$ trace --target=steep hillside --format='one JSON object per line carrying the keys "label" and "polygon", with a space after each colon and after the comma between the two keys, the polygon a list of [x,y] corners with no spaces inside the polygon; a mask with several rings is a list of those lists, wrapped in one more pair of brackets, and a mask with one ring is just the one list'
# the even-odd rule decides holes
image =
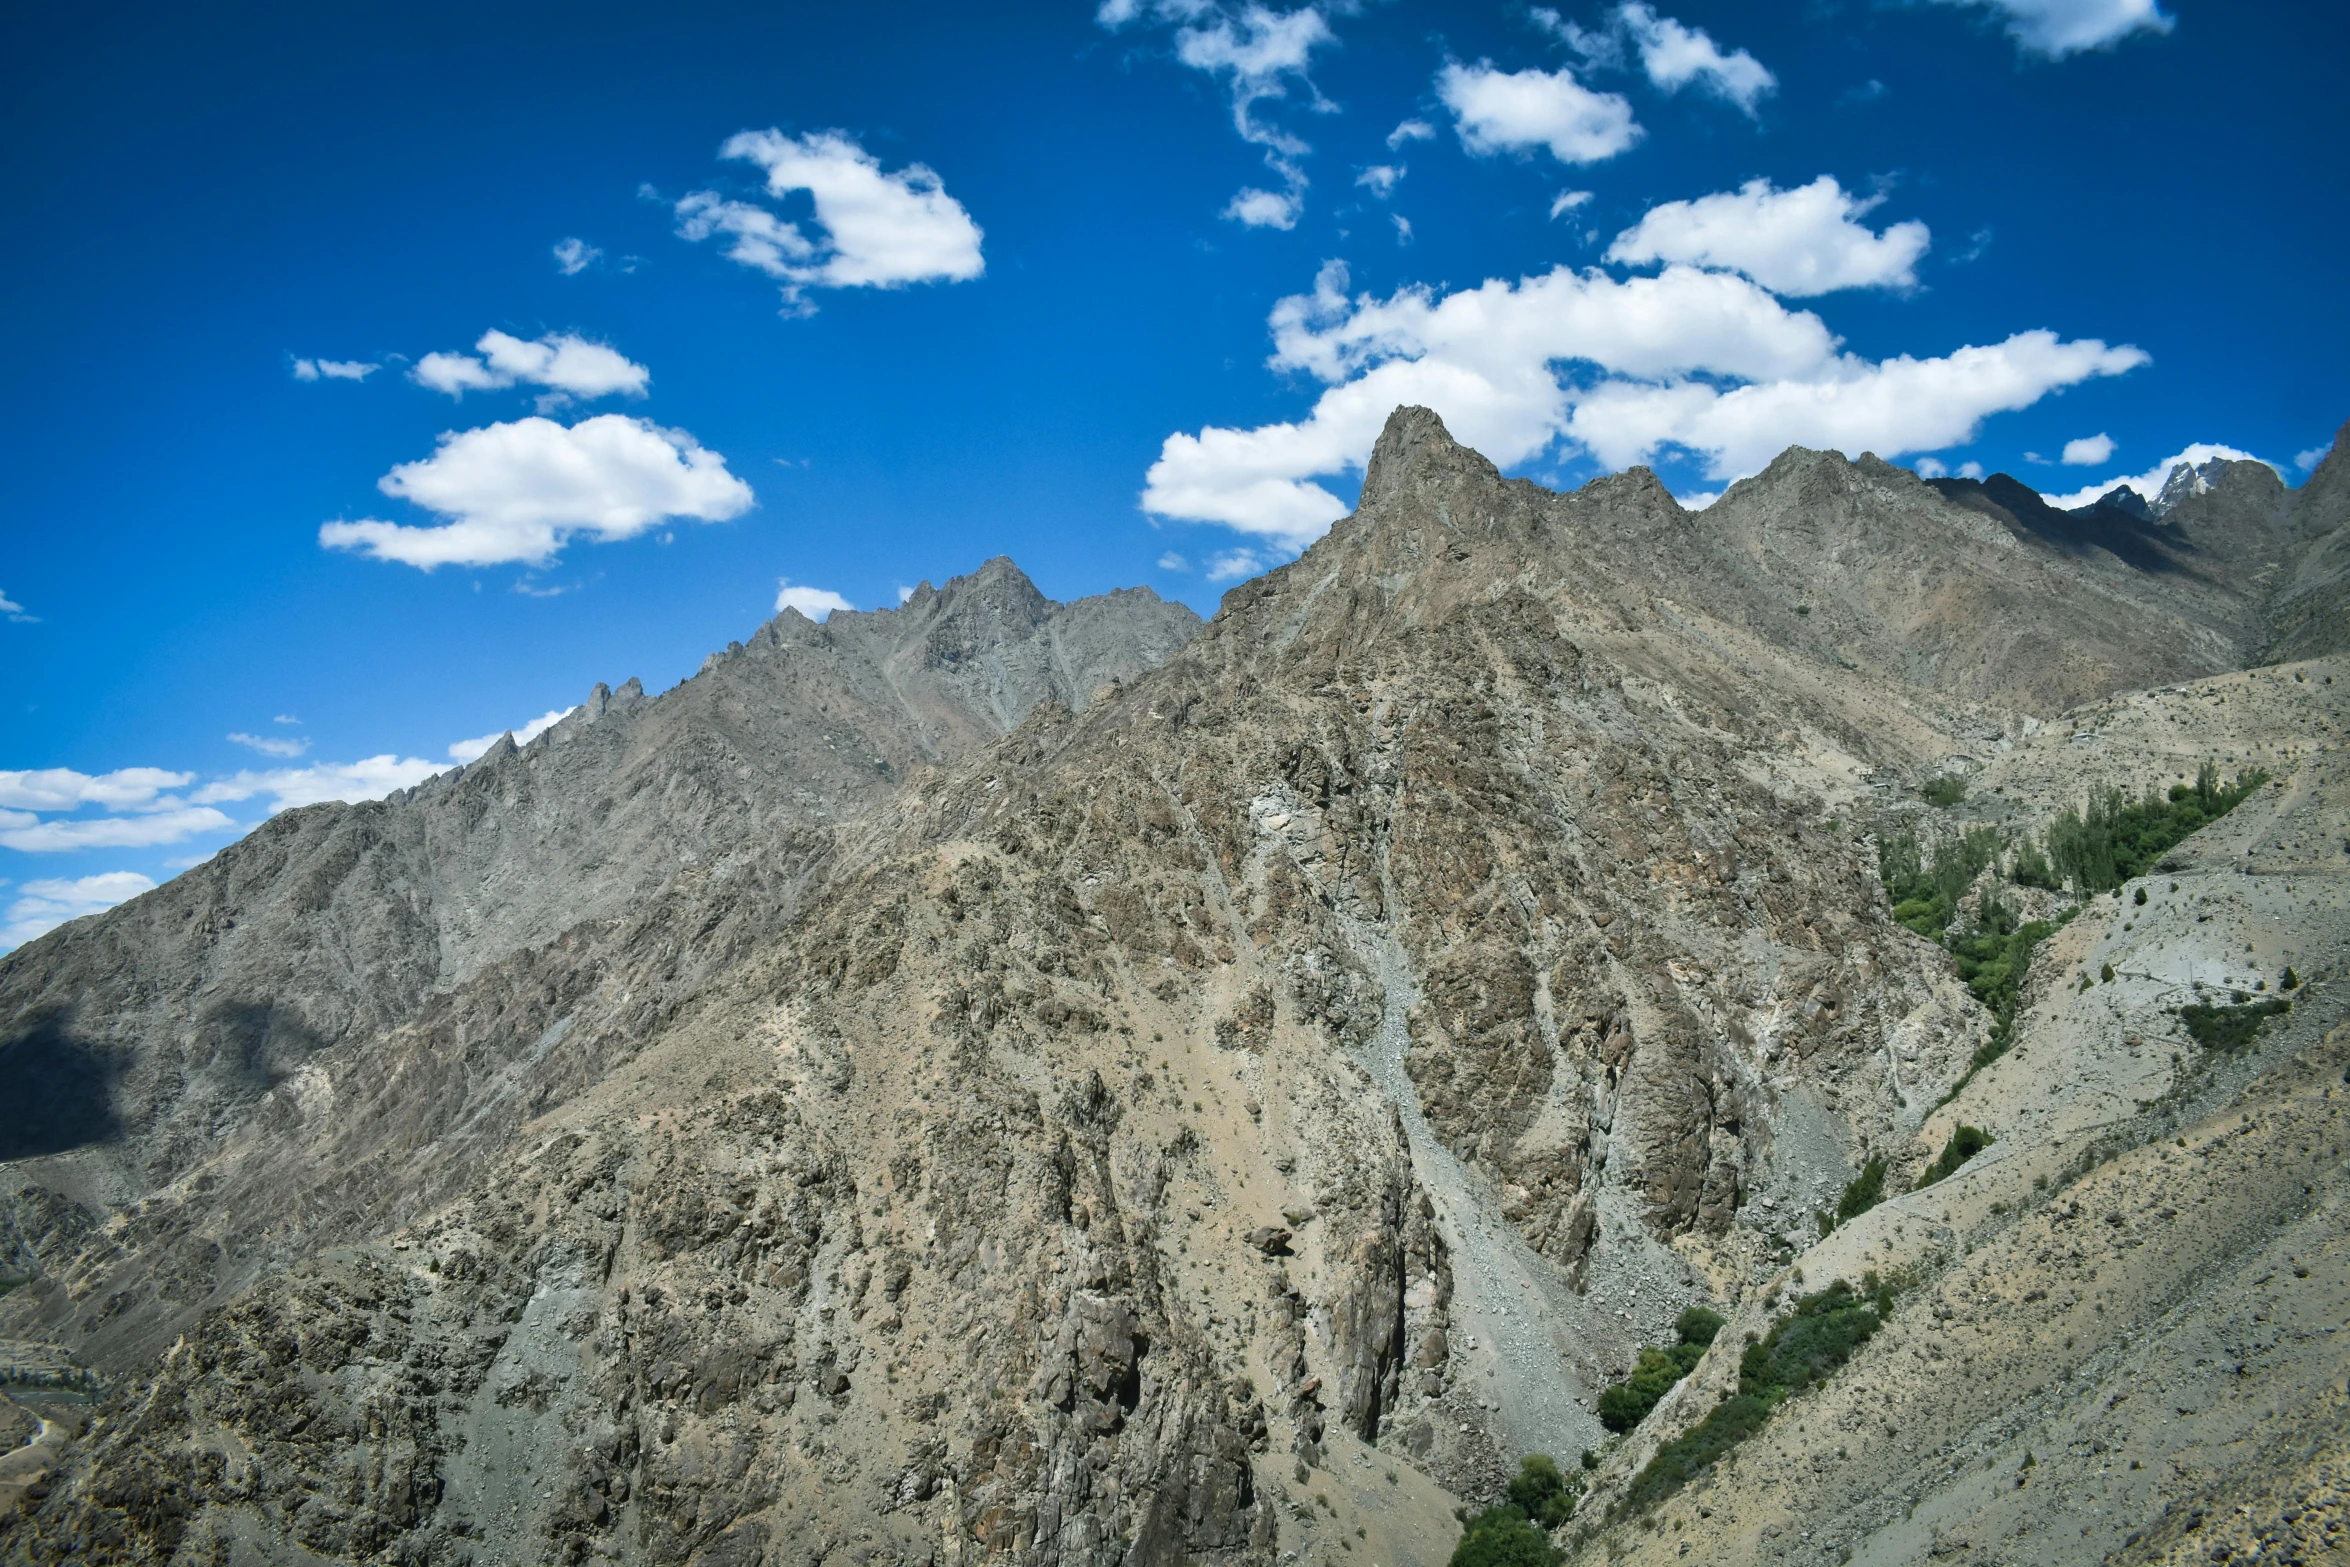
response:
{"label": "steep hillside", "polygon": [[[2193,756],[2205,712],[2268,703],[2252,738],[2290,762],[2337,744],[2328,664],[2155,705],[2123,693],[2227,670],[2245,651],[2186,594],[2029,542],[1888,465],[1795,451],[1695,515],[1639,470],[1561,496],[1500,475],[1424,410],[1398,410],[1379,441],[1357,511],[1298,561],[1234,590],[1209,628],[1146,675],[1054,704],[798,848],[801,818],[747,819],[648,895],[452,977],[411,1015],[319,1043],[285,1079],[114,1214],[70,1185],[71,1158],[16,1164],[15,1251],[35,1275],[0,1311],[114,1371],[109,1412],[0,1544],[0,1559],[1032,1562],[1437,1562],[1526,1452],[1604,1451],[1587,1533],[1794,1278],[1848,1272],[1909,1209],[1896,1202],[1822,1239],[1816,1217],[1873,1164],[1907,1184],[1965,1113],[1997,1121],[2002,1152],[1942,1187],[1955,1204],[2007,1161],[2166,1086],[2122,1043],[2062,1096],[2020,1071],[2073,1051],[2064,990],[2092,917],[2064,927],[2009,1053],[1943,951],[1897,923],[1879,876],[1880,828],[1946,822],[1913,796],[1949,769],[1969,776],[1974,811],[2036,828],[2079,778],[2072,707],[2093,701],[2114,767]],[[1733,1333],[1627,1442],[1610,1443],[1596,1395],[1697,1303],[1733,1313]],[[2189,907],[2240,888],[2183,860],[2167,941],[2267,941],[2276,899]],[[2330,853],[2332,775],[2311,773],[2220,825]],[[2243,1068],[2286,1097],[2320,1092],[2285,1067],[2326,1014],[2313,1003]],[[2329,893],[2285,925],[2313,975],[2333,973],[2343,920]],[[1887,1267],[1954,1256],[1952,1218]],[[1605,1550],[1674,1546],[1627,1518]]]}

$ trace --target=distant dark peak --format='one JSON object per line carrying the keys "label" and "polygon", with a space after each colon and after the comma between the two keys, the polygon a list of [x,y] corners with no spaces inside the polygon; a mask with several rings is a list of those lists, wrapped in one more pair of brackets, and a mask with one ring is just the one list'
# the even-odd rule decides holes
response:
{"label": "distant dark peak", "polygon": [[2156,519],[2149,504],[2137,490],[2127,485],[2117,485],[2093,502],[2090,507],[2075,508],[2076,513],[2086,513],[2094,507],[2108,507],[2140,520],[2150,522]]}
{"label": "distant dark peak", "polygon": [[2265,462],[2215,458],[2197,466],[2179,464],[2173,468],[2151,510],[2159,518],[2200,497],[2211,495],[2247,500],[2256,504],[2274,504],[2285,498],[2282,480]]}
{"label": "distant dark peak", "polygon": [[2100,501],[2088,507],[2070,511],[2051,506],[2039,492],[2003,471],[1987,479],[1939,478],[1924,481],[1952,503],[1998,521],[2021,541],[2040,543],[2077,556],[2101,549],[2139,570],[2156,574],[2182,571],[2193,548],[2183,533],[2149,516]]}

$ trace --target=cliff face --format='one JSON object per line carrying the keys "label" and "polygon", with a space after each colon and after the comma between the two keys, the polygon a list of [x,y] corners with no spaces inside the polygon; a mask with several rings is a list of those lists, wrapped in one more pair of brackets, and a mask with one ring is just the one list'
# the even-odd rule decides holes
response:
{"label": "cliff face", "polygon": [[[182,884],[28,948],[0,971],[31,1025],[0,1062],[107,1038],[172,1093],[115,1089],[88,1145],[9,1166],[14,1252],[37,1276],[0,1304],[12,1328],[78,1344],[122,1379],[116,1411],[0,1552],[444,1560],[1270,1562],[1286,1551],[1440,1560],[1461,1499],[1488,1496],[1520,1453],[1601,1446],[1592,1397],[1694,1301],[1743,1310],[1818,1254],[1814,1217],[1872,1156],[1914,1173],[1989,1022],[1936,950],[1890,921],[1870,833],[1943,768],[2008,770],[2019,801],[2079,768],[2042,715],[2241,663],[2234,600],[2031,542],[1888,466],[1796,451],[1695,515],[1639,470],[1563,496],[1503,478],[1424,410],[1398,410],[1380,439],[1357,512],[1298,561],[1237,589],[1196,639],[1166,607],[1121,596],[1052,611],[1005,565],[886,615],[776,624],[655,705],[622,703],[387,806],[293,814],[239,855],[256,958],[331,973],[298,1013],[310,1035],[237,1094],[197,1094],[189,1023],[230,939]],[[447,834],[421,862],[503,887],[513,822],[554,880],[465,917],[399,897],[420,875],[297,868],[390,865],[412,819]],[[405,908],[407,967],[333,958]],[[2308,740],[2326,708],[2305,680],[2260,733]]]}

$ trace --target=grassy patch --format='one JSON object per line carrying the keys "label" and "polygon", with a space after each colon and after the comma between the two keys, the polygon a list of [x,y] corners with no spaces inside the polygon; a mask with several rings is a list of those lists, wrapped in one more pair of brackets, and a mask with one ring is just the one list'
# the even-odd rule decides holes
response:
{"label": "grassy patch", "polygon": [[1617,1517],[1645,1512],[1676,1492],[1764,1424],[1775,1407],[1828,1377],[1877,1331],[1890,1312],[1895,1289],[1871,1272],[1858,1292],[1842,1281],[1803,1299],[1759,1341],[1749,1343],[1741,1357],[1739,1386],[1687,1433],[1661,1448],[1633,1481],[1611,1515]]}
{"label": "grassy patch", "polygon": [[1597,1401],[1597,1412],[1602,1424],[1615,1433],[1627,1432],[1644,1418],[1676,1383],[1692,1371],[1716,1336],[1725,1319],[1708,1309],[1693,1306],[1684,1311],[1676,1321],[1677,1342],[1667,1349],[1644,1349],[1632,1374],[1627,1379],[1604,1390]]}
{"label": "grassy patch", "polygon": [[2233,1052],[2249,1046],[2256,1037],[2262,1024],[2269,1018],[2289,1012],[2291,1003],[2281,997],[2233,1005],[2219,1006],[2197,1003],[2179,1009],[2178,1014],[2190,1034],[2206,1050]]}
{"label": "grassy patch", "polygon": [[1982,1129],[1963,1124],[1955,1129],[1938,1156],[1923,1172],[1916,1188],[1921,1190],[1953,1174],[1970,1159],[1993,1144],[1996,1140]]}

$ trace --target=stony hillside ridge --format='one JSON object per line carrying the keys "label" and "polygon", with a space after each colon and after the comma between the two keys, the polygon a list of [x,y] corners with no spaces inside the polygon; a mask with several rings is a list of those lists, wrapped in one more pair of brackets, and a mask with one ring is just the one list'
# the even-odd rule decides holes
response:
{"label": "stony hillside ridge", "polygon": [[[403,1019],[326,1043],[133,1203],[71,1184],[84,1153],[13,1165],[13,1253],[33,1277],[0,1302],[9,1331],[63,1341],[112,1374],[105,1411],[0,1541],[0,1559],[1047,1563],[1437,1562],[1526,1452],[1599,1457],[1593,1502],[1558,1538],[1601,1554],[1677,1543],[1605,1512],[1802,1272],[1825,1281],[1943,1212],[1907,1198],[1822,1238],[1816,1219],[1876,1160],[1905,1188],[1966,1113],[1993,1125],[2000,1151],[1946,1186],[1952,1218],[1888,1262],[1925,1276],[2020,1221],[2004,1185],[2144,1111],[2207,1120],[2227,1093],[2318,1096],[2342,942],[2338,661],[2235,676],[2246,648],[2183,593],[2024,539],[1888,464],[1796,451],[1695,514],[1639,469],[1562,496],[1500,475],[1424,410],[1402,409],[1383,432],[1356,511],[1299,560],[1235,589],[1211,624],[1147,674],[1033,711],[1005,736],[916,775],[804,853],[749,834],[636,904],[478,966]],[[2095,905],[2051,939],[2013,1048],[1975,1070],[1996,1029],[1942,950],[1895,921],[1877,856],[1886,833],[1999,822],[2040,831],[2094,756],[2133,788],[2217,752],[2223,723],[2284,782],[2180,848],[2177,894],[2121,935],[2221,986],[2302,962],[2310,995],[2241,1062],[2149,1051],[2103,1012],[2137,984],[2066,988],[2111,925]],[[1596,1396],[1695,1303],[1723,1310],[1733,1333],[1627,1441],[1602,1429]],[[1817,1555],[1850,1543],[1893,1493],[1860,1482]],[[2247,1156],[2317,1148],[2306,1121],[2277,1112]],[[1752,1452],[1828,1466],[1781,1423]],[[1916,791],[1955,772],[1970,798],[1937,810]],[[2129,1004],[2155,1019],[2176,982],[2157,974]],[[1876,1387],[1869,1348],[1837,1388]],[[2175,1282],[2146,1298],[2200,1310]]]}
{"label": "stony hillside ridge", "polygon": [[604,921],[628,921],[710,882],[756,886],[762,929],[788,912],[797,886],[843,824],[893,797],[909,775],[953,761],[998,736],[1043,702],[1082,709],[1096,691],[1151,668],[1197,631],[1198,617],[1139,588],[1063,605],[1047,600],[1010,561],[999,559],[889,611],[839,613],[820,626],[788,609],[660,698],[604,686],[526,748],[505,739],[476,761],[383,802],[289,810],[171,883],[101,917],[74,922],[0,959],[0,1101],[24,1108],[0,1124],[0,1159],[62,1155],[65,1168],[16,1166],[22,1178],[110,1208],[167,1183],[231,1131],[254,1102],[320,1051],[406,1023],[484,972],[559,940],[578,946]]}
{"label": "stony hillside ridge", "polygon": [[2275,662],[2350,651],[2350,525],[2350,425],[2345,425],[2322,462],[2295,496],[2293,523],[2302,541],[2276,585],[2265,611],[2271,634],[2263,659]]}

